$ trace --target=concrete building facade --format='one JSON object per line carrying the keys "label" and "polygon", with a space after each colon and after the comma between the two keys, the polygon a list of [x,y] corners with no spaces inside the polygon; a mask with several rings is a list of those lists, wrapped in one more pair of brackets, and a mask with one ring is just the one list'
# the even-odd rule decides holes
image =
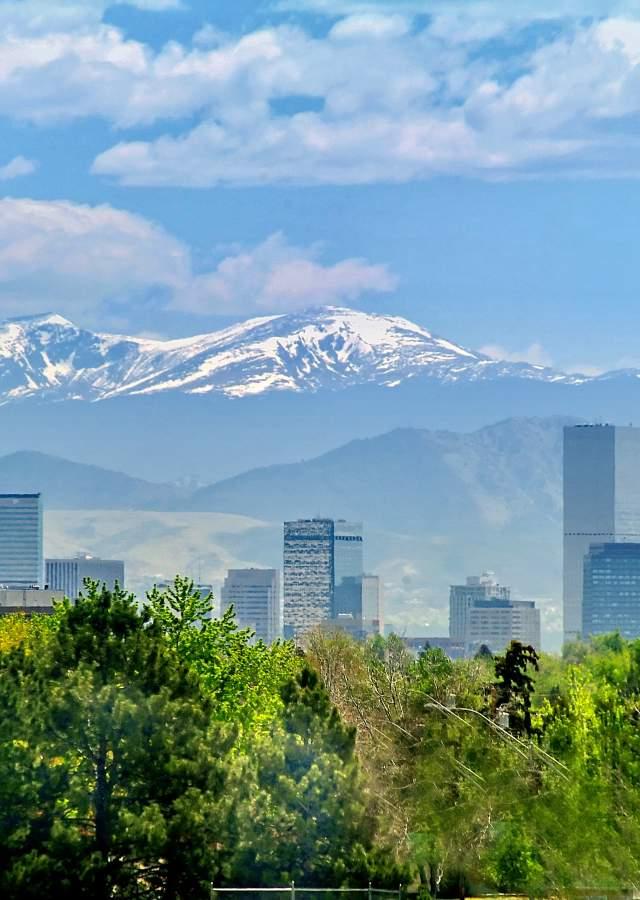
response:
{"label": "concrete building facade", "polygon": [[468,633],[470,611],[475,603],[479,601],[496,600],[510,601],[511,588],[498,584],[492,572],[484,572],[481,576],[468,576],[464,585],[452,585],[450,589],[449,612],[449,622],[450,638],[457,643],[465,643]]}
{"label": "concrete building facade", "polygon": [[363,575],[362,580],[362,617],[364,629],[368,634],[382,635],[384,630],[383,596],[382,589],[382,584],[379,576],[373,575]]}
{"label": "concrete building facade", "polygon": [[59,558],[47,558],[45,564],[45,577],[47,588],[62,592],[71,599],[76,599],[83,590],[85,578],[106,585],[109,590],[113,590],[117,582],[123,588],[125,581],[125,566],[123,560],[109,560],[84,554],[79,554],[75,557]]}
{"label": "concrete building facade", "polygon": [[43,614],[51,614],[55,603],[63,600],[64,594],[59,591],[32,589],[0,589],[0,615],[20,613],[28,615]]}
{"label": "concrete building facade", "polygon": [[490,599],[476,601],[469,611],[467,631],[464,642],[466,655],[473,655],[483,646],[487,646],[494,654],[503,652],[513,640],[523,644],[532,646],[538,651],[541,646],[541,627],[540,612],[533,601],[522,601]]}

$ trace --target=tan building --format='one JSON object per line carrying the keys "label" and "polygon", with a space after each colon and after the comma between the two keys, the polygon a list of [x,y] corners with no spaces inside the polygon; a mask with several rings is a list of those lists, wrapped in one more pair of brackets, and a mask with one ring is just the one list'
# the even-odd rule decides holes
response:
{"label": "tan building", "polygon": [[52,614],[54,602],[60,602],[64,597],[64,593],[60,591],[31,589],[0,589],[0,615],[23,613],[28,615],[37,614]]}

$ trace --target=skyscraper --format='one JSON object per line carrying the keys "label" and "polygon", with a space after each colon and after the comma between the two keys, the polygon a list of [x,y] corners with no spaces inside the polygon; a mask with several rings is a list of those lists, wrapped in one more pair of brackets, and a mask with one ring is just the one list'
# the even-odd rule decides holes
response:
{"label": "skyscraper", "polygon": [[363,527],[361,522],[350,522],[343,520],[335,520],[334,525],[334,575],[333,618],[343,615],[351,615],[355,619],[362,619],[363,536]]}
{"label": "skyscraper", "polygon": [[283,580],[284,596],[284,622],[285,636],[298,636],[331,617],[333,608],[334,564],[334,521],[330,519],[308,519],[284,522]]}
{"label": "skyscraper", "polygon": [[27,589],[33,587],[43,588],[43,543],[41,494],[0,494],[0,585],[10,588]]}
{"label": "skyscraper", "polygon": [[583,570],[584,560],[591,544],[633,542],[640,540],[640,428],[604,425],[570,426],[564,429],[563,477],[564,521],[563,607],[565,640],[574,640],[582,632]]}
{"label": "skyscraper", "polygon": [[640,638],[640,543],[626,543],[614,543],[592,544],[584,560],[583,607],[582,635],[586,636],[618,631],[627,639]]}
{"label": "skyscraper", "polygon": [[113,590],[117,581],[120,587],[124,587],[124,562],[120,560],[108,560],[84,554],[68,558],[50,558],[45,561],[45,580],[48,587],[55,591],[61,591],[70,599],[77,599],[84,586],[84,580],[88,578],[101,584],[105,584],[109,590]]}
{"label": "skyscraper", "polygon": [[225,611],[233,604],[237,622],[241,628],[251,628],[257,637],[267,643],[271,643],[281,637],[281,608],[278,570],[272,569],[234,569],[228,571],[222,590],[221,601],[221,612]]}

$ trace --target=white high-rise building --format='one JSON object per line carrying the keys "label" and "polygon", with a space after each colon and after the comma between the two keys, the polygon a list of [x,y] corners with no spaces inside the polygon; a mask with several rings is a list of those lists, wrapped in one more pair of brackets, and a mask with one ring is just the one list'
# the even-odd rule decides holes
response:
{"label": "white high-rise building", "polygon": [[475,602],[488,599],[510,600],[510,588],[498,584],[492,572],[485,572],[480,576],[467,576],[465,585],[452,585],[450,589],[450,605],[449,626],[451,639],[461,643],[465,643],[468,627],[469,613]]}
{"label": "white high-rise building", "polygon": [[251,628],[257,638],[268,644],[282,637],[282,621],[280,597],[279,574],[276,569],[250,569],[233,569],[228,571],[221,593],[221,613],[233,605],[237,623],[242,628]]}
{"label": "white high-rise building", "polygon": [[84,580],[88,579],[106,585],[108,590],[113,590],[117,582],[120,587],[124,587],[125,573],[125,566],[123,560],[108,560],[86,554],[79,554],[75,557],[61,558],[50,558],[46,560],[46,584],[51,590],[63,592],[66,597],[75,600],[84,589]]}
{"label": "white high-rise building", "polygon": [[538,649],[541,645],[541,633],[540,612],[533,601],[521,601],[511,600],[511,588],[497,583],[492,572],[486,572],[479,576],[469,576],[464,585],[452,585],[450,591],[450,640],[464,648],[465,654],[472,655],[485,645],[494,653],[501,653],[514,640]]}
{"label": "white high-rise building", "polygon": [[4,588],[27,589],[44,587],[42,504],[41,493],[21,494],[0,494],[0,585]]}
{"label": "white high-rise building", "polygon": [[466,654],[475,654],[483,645],[488,647],[493,654],[502,653],[512,641],[517,641],[525,645],[533,646],[538,651],[541,646],[541,629],[540,612],[533,601],[496,600],[477,600],[470,609],[464,645]]}

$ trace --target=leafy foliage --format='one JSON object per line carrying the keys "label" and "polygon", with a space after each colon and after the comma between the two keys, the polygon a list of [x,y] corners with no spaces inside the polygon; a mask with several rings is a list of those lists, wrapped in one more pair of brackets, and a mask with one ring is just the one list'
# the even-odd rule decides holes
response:
{"label": "leafy foliage", "polygon": [[210,598],[202,598],[189,580],[180,578],[166,591],[153,591],[141,609],[131,595],[91,585],[76,604],[64,603],[49,618],[0,617],[0,893],[1,897],[194,898],[209,896],[211,885],[277,886],[292,880],[303,886],[415,884],[421,896],[463,896],[477,889],[559,897],[575,890],[618,891],[640,880],[640,643],[613,635],[569,647],[562,658],[539,657],[531,648],[513,643],[501,658],[482,653],[474,659],[454,662],[432,647],[415,660],[398,637],[359,644],[340,631],[313,632],[304,653],[286,642],[267,647],[237,625],[231,610],[218,620],[209,618]]}

